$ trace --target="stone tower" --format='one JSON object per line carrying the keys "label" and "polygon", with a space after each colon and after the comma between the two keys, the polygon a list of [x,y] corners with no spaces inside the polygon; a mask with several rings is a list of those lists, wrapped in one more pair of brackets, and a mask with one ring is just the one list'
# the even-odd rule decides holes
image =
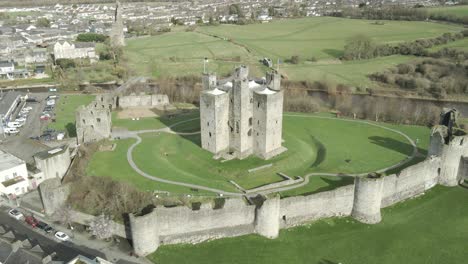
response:
{"label": "stone tower", "polygon": [[116,1],[116,7],[114,17],[114,22],[111,31],[110,35],[111,43],[114,46],[125,46],[125,42],[123,28],[122,10],[121,5],[119,1]]}
{"label": "stone tower", "polygon": [[101,95],[96,98],[97,99],[87,106],[81,106],[77,108],[75,116],[76,124],[77,143],[79,144],[93,142],[108,138],[111,136],[111,129],[112,125],[111,118],[111,111],[112,105],[105,101],[105,97]]}
{"label": "stone tower", "polygon": [[201,139],[203,148],[217,155],[229,154],[241,159],[253,154],[263,159],[268,159],[286,150],[282,145],[282,123],[283,93],[280,89],[280,77],[278,73],[272,72],[267,74],[267,82],[262,84],[257,83],[248,79],[248,66],[237,67],[232,76],[218,84],[215,74],[203,74],[203,90],[200,99]]}

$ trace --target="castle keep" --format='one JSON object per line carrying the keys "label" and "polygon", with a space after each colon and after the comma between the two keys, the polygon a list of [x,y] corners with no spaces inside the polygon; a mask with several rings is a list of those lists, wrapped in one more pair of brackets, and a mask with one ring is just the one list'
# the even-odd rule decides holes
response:
{"label": "castle keep", "polygon": [[218,83],[216,76],[212,74],[203,74],[203,91],[200,98],[201,141],[203,148],[217,155],[229,154],[239,159],[243,159],[253,154],[263,159],[270,159],[286,150],[282,145],[282,128],[283,94],[280,88],[280,75],[276,72],[268,72],[265,79],[260,83],[248,80],[248,67],[242,66],[235,69],[231,77]]}

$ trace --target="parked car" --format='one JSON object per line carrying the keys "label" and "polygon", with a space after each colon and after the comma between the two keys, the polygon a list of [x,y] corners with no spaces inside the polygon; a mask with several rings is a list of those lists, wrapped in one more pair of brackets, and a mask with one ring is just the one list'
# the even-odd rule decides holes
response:
{"label": "parked car", "polygon": [[40,120],[49,120],[50,116],[46,115],[41,115],[40,118]]}
{"label": "parked car", "polygon": [[60,240],[62,241],[66,241],[70,240],[70,237],[66,234],[62,232],[59,231],[55,233],[55,237]]}
{"label": "parked car", "polygon": [[30,98],[26,99],[26,102],[35,103],[39,102],[36,100],[38,99],[33,98]]}
{"label": "parked car", "polygon": [[4,133],[8,135],[14,135],[19,133],[20,132],[17,128],[13,128],[7,127],[8,128],[4,128]]}
{"label": "parked car", "polygon": [[8,214],[12,217],[18,220],[20,220],[23,216],[23,214],[19,211],[16,209],[13,209],[9,210]]}
{"label": "parked car", "polygon": [[46,102],[47,107],[48,106],[50,106],[55,105],[55,100],[53,99],[49,100]]}
{"label": "parked car", "polygon": [[25,221],[26,223],[30,225],[34,228],[37,227],[38,223],[39,225],[39,221],[31,215],[32,216],[26,216]]}
{"label": "parked car", "polygon": [[47,233],[51,233],[53,230],[54,229],[47,224],[47,223],[40,221],[39,221],[37,225],[37,227]]}
{"label": "parked car", "polygon": [[21,124],[18,122],[8,122],[7,125],[8,128],[17,128],[21,127]]}

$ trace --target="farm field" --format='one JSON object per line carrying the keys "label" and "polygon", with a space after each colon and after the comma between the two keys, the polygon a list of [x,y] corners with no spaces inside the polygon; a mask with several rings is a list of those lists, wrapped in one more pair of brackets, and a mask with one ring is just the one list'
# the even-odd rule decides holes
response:
{"label": "farm field", "polygon": [[445,14],[452,15],[458,17],[468,17],[468,5],[456,5],[458,6],[439,7],[427,8],[428,12],[431,14]]}
{"label": "farm field", "polygon": [[151,37],[129,39],[125,50],[130,68],[136,69],[134,74],[150,75],[156,77],[190,75],[199,75],[203,70],[203,58],[209,58],[208,69],[222,75],[228,74],[235,65],[246,64],[250,66],[252,76],[262,76],[266,68],[260,64],[259,60],[265,57],[270,57],[275,63],[279,58],[282,62],[297,54],[300,58],[299,64],[291,64],[283,63],[280,67],[280,71],[291,80],[325,80],[358,86],[371,84],[366,75],[386,68],[399,63],[405,62],[412,57],[394,56],[356,62],[341,62],[338,58],[342,55],[345,43],[348,38],[357,34],[366,34],[378,43],[394,43],[438,36],[446,32],[454,32],[461,31],[462,27],[455,25],[428,22],[386,21],[384,25],[375,25],[374,21],[325,17],[319,17],[276,21],[265,24],[254,24],[242,26],[232,25],[208,26],[198,27],[195,32],[173,32]]}
{"label": "farm field", "polygon": [[81,95],[65,94],[61,94],[59,98],[55,107],[56,121],[49,124],[48,127],[49,128],[61,131],[66,131],[69,137],[73,137],[76,136],[75,117],[75,112],[78,107],[82,105],[87,105],[94,100],[95,96],[91,95]]}
{"label": "farm field", "polygon": [[308,225],[289,229],[281,230],[278,238],[273,240],[254,235],[222,239],[194,245],[167,245],[159,247],[158,251],[148,257],[155,263],[201,263],[205,264],[214,263],[238,263],[273,264],[277,263],[318,264],[344,263],[349,264],[376,263],[384,264],[405,263],[423,264],[432,263],[464,263],[468,257],[468,253],[464,242],[468,234],[468,229],[464,228],[468,223],[468,212],[464,203],[453,201],[466,201],[468,197],[468,190],[460,187],[446,187],[438,186],[422,196],[382,210],[382,222],[375,225],[367,225],[358,222],[349,217],[326,219],[314,222]]}
{"label": "farm field", "polygon": [[[339,119],[310,118],[310,115],[300,114],[296,116],[284,116],[284,133],[285,145],[289,150],[276,158],[266,161],[253,157],[243,160],[234,160],[223,163],[212,159],[213,155],[200,147],[200,134],[184,136],[162,133],[151,133],[141,134],[143,141],[133,150],[133,159],[140,169],[154,176],[177,181],[202,185],[229,191],[235,191],[234,187],[228,180],[233,180],[246,189],[281,180],[276,172],[282,172],[290,176],[303,176],[308,173],[315,172],[340,173],[359,173],[381,169],[397,163],[412,153],[412,147],[404,137],[394,132],[366,124],[349,122]],[[156,181],[151,185],[137,182],[149,182],[135,173],[129,173],[120,166],[130,169],[126,159],[126,150],[131,144],[126,140],[116,141],[118,151],[114,153],[96,153],[88,168],[88,174],[98,176],[111,176],[119,179],[126,178],[142,189],[161,188],[166,191],[178,192],[170,186],[160,187]],[[350,183],[350,179],[342,179],[327,177],[311,177],[311,183],[291,193],[284,193],[285,196],[314,192]],[[429,137],[429,129],[421,127],[394,126],[412,132],[408,134],[412,139]],[[191,132],[199,130],[199,120],[193,120],[173,126],[174,131]],[[272,167],[251,173],[246,172],[250,169],[272,163]],[[425,154],[427,140],[419,145],[421,154]],[[185,115],[186,120],[194,119],[192,115]],[[175,118],[173,124],[179,122],[181,118]],[[166,119],[159,124],[169,124]],[[98,164],[110,164],[105,168]],[[153,120],[145,124],[155,124]],[[323,114],[319,117],[330,117]]]}

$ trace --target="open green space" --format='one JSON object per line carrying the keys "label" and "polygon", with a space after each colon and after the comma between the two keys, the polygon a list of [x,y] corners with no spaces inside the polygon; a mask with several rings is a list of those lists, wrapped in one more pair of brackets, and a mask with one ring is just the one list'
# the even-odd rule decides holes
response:
{"label": "open green space", "polygon": [[[314,172],[341,173],[359,173],[378,170],[395,164],[407,158],[412,152],[412,147],[404,137],[394,132],[366,124],[351,122],[341,119],[332,119],[312,118],[304,113],[297,116],[284,116],[284,145],[288,148],[286,152],[270,160],[266,161],[253,157],[242,160],[233,160],[222,163],[212,158],[213,154],[200,148],[200,134],[184,136],[162,133],[149,133],[141,135],[143,142],[134,149],[133,156],[134,160],[139,168],[151,175],[167,179],[196,184],[232,191],[234,187],[228,181],[233,180],[247,189],[282,180],[276,172],[282,172],[290,176],[301,176]],[[349,180],[333,179],[326,177],[313,177],[310,184],[298,192],[304,194],[349,183]],[[408,131],[408,135],[414,139],[419,138],[423,155],[426,148],[429,129],[421,127],[394,126]],[[100,171],[97,168],[100,163],[112,164],[121,162],[116,160],[101,160],[98,154],[93,160],[90,166],[91,175],[114,175],[114,167]],[[172,127],[177,131],[192,132],[198,130],[199,123],[197,119]],[[270,163],[274,166],[248,174],[249,169]],[[115,166],[115,173],[119,174],[123,171]],[[191,120],[193,116],[188,115],[185,120]]]}
{"label": "open green space", "polygon": [[[195,32],[172,32],[157,36],[133,39],[128,40],[128,44],[125,50],[130,68],[134,69],[134,74],[150,75],[155,77],[189,75],[199,75],[203,68],[203,58],[209,58],[208,69],[221,75],[229,74],[234,66],[241,64],[249,65],[253,76],[261,76],[266,68],[259,63],[260,58],[269,57],[275,62],[279,59],[283,62],[280,69],[282,73],[292,80],[324,80],[358,86],[371,84],[366,75],[412,59],[406,56],[393,56],[355,62],[343,62],[337,59],[343,54],[344,45],[347,39],[357,34],[364,34],[370,37],[377,43],[394,43],[438,36],[446,32],[457,32],[462,30],[462,26],[439,23],[407,21],[385,21],[384,25],[378,25],[368,20],[335,18],[331,17],[317,17],[276,21],[264,24],[206,26],[198,27]],[[300,57],[299,64],[283,63],[294,54]]]}
{"label": "open green space", "polygon": [[281,264],[285,263],[306,264],[323,264],[342,263],[351,264],[374,263],[386,264],[403,263],[421,264],[436,263],[465,263],[468,258],[468,253],[465,242],[468,235],[468,211],[465,203],[459,202],[468,200],[468,190],[460,187],[451,188],[438,186],[423,196],[396,205],[382,210],[382,222],[375,225],[367,225],[358,222],[349,217],[327,219],[315,222],[308,225],[289,229],[281,230],[279,238],[271,240],[255,235],[251,235],[234,238],[222,239],[195,245],[172,245],[162,246],[153,254],[148,257],[155,263],[201,263],[205,264],[214,263],[230,263]]}
{"label": "open green space", "polygon": [[95,97],[94,95],[61,94],[59,99],[56,101],[55,112],[55,122],[50,123],[47,128],[49,128],[61,131],[66,131],[69,137],[73,137],[76,136],[75,116],[75,112],[78,107],[82,105],[87,105],[93,101]]}
{"label": "open green space", "polygon": [[468,17],[468,5],[457,5],[455,6],[435,7],[431,8],[427,8],[428,12],[431,14],[437,14],[452,15],[458,17]]}

